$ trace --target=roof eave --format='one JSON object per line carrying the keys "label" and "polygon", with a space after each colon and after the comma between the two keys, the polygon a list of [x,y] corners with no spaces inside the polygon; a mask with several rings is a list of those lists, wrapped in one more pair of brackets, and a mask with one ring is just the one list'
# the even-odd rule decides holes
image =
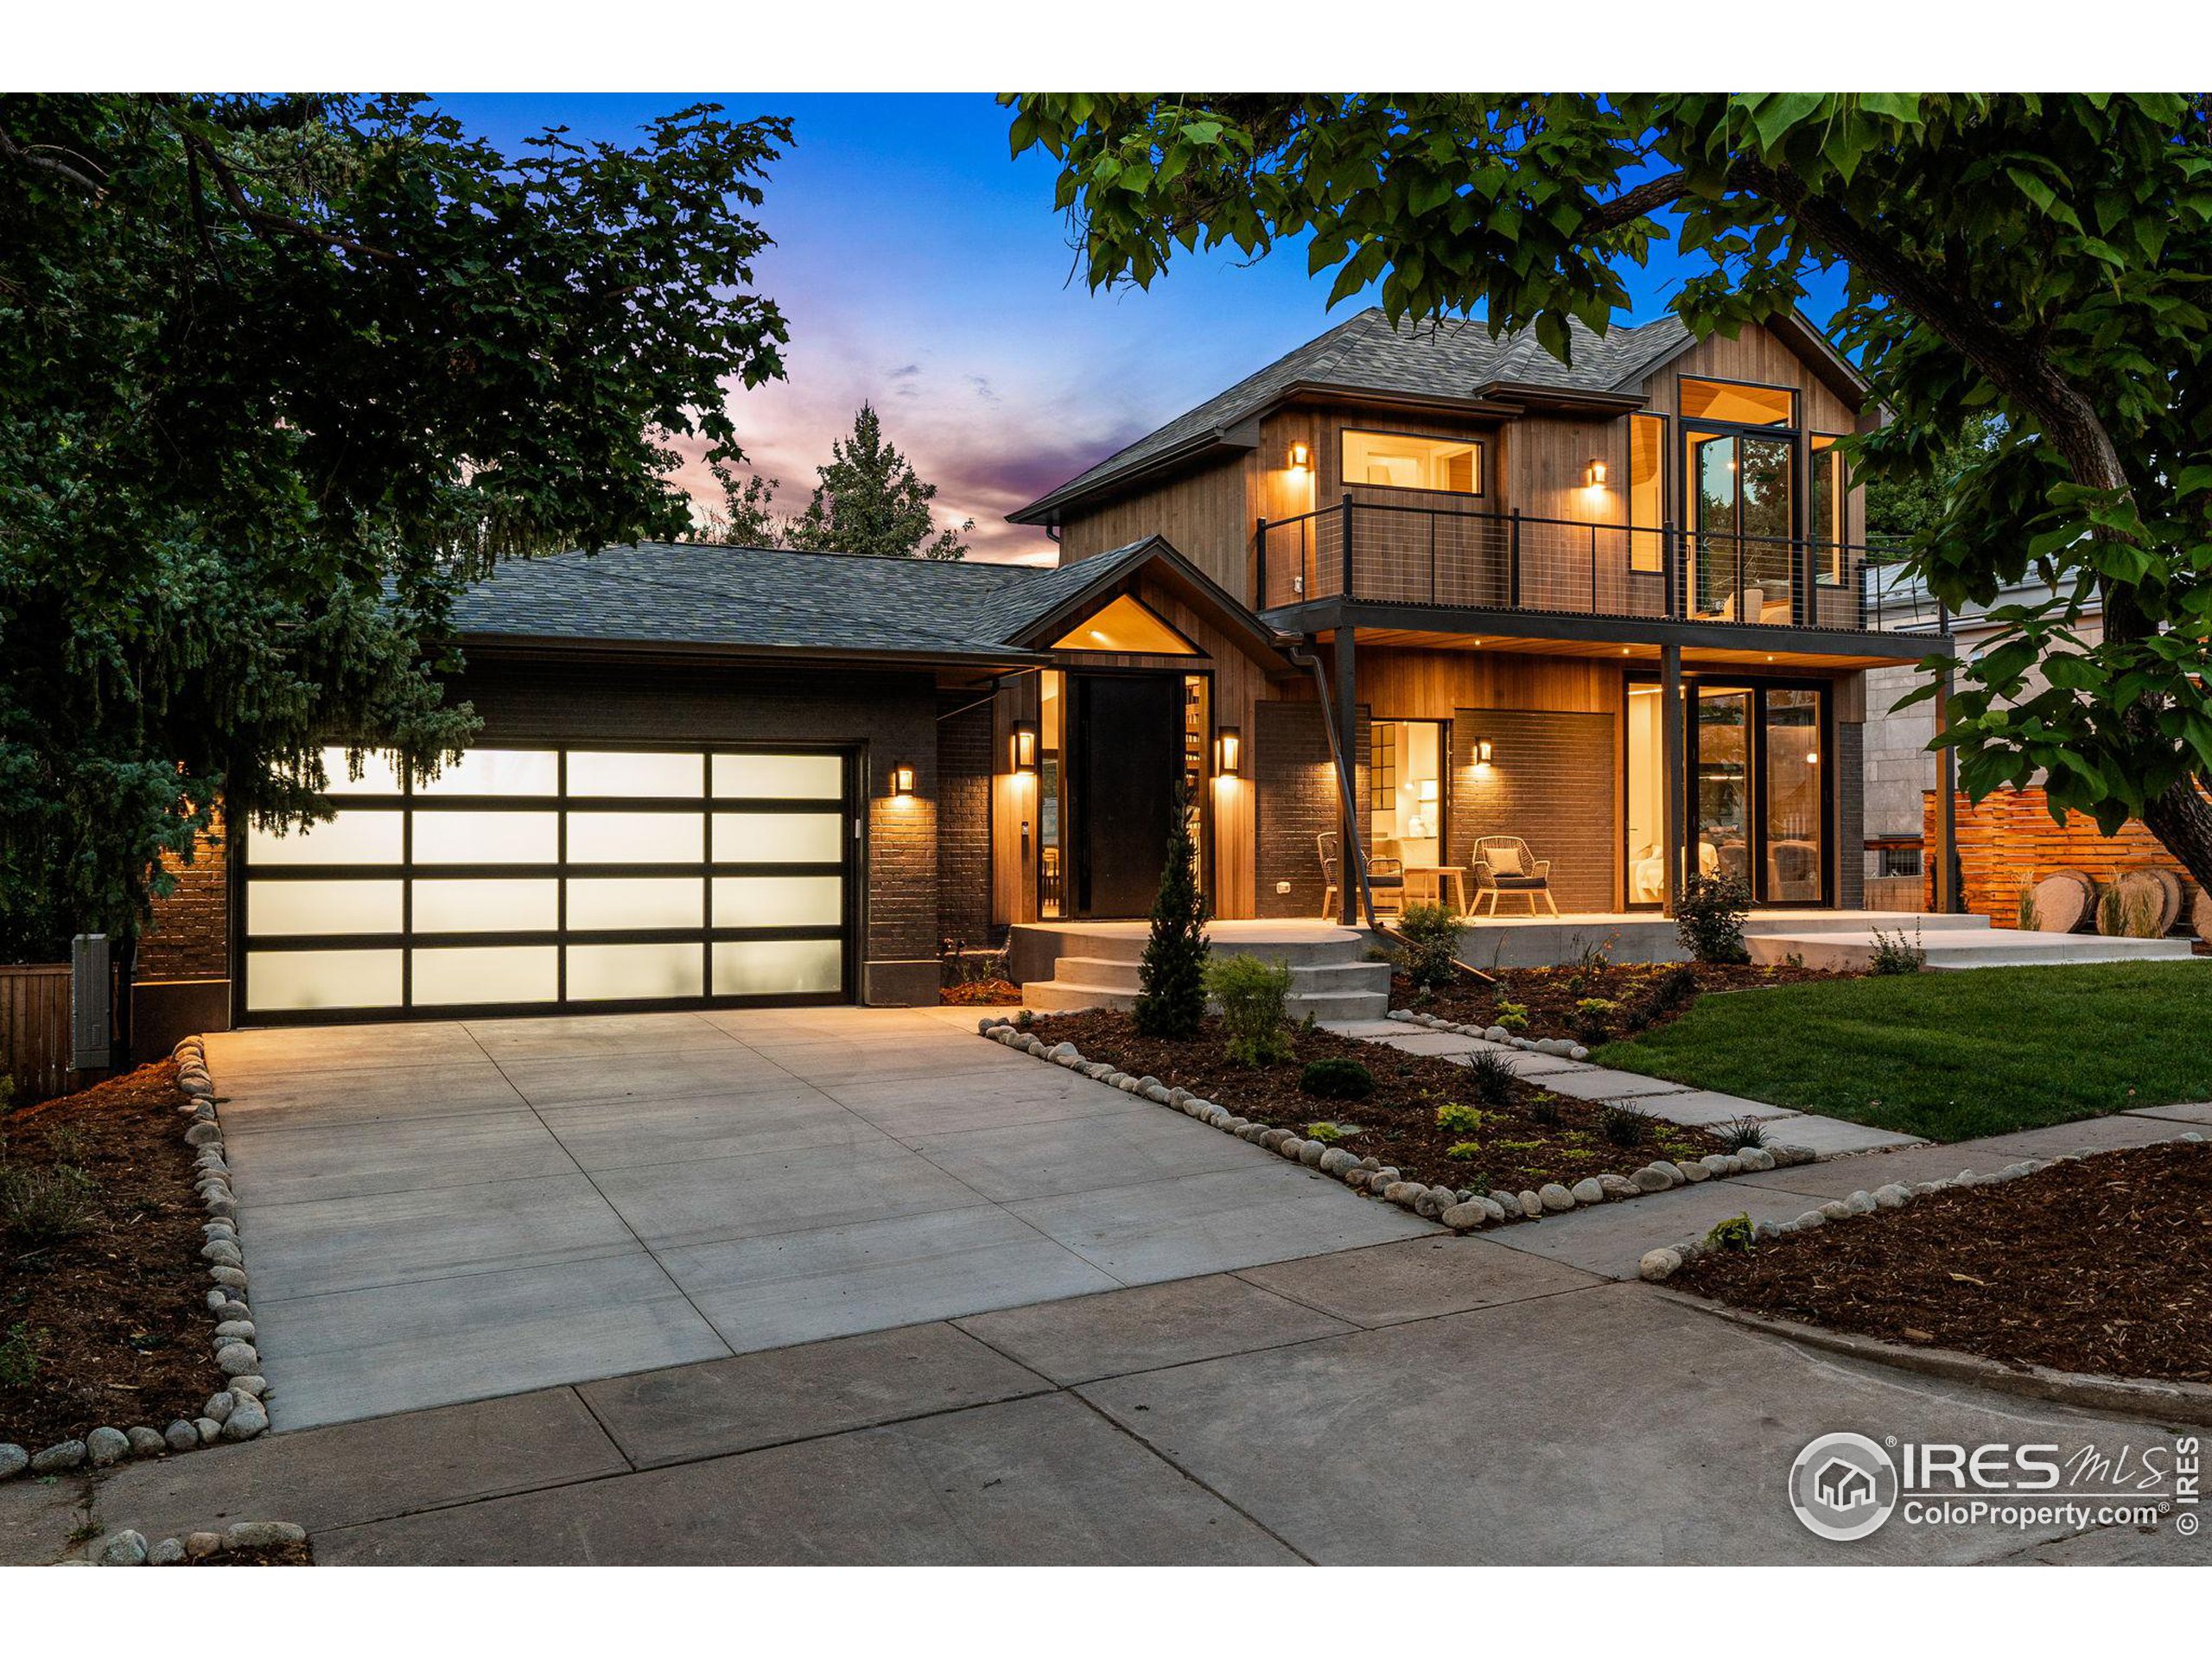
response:
{"label": "roof eave", "polygon": [[456,636],[464,653],[479,655],[524,654],[535,656],[630,658],[791,664],[803,659],[839,665],[878,665],[887,667],[1026,667],[1040,665],[1049,660],[1046,654],[1018,647],[899,649],[642,639],[463,631]]}

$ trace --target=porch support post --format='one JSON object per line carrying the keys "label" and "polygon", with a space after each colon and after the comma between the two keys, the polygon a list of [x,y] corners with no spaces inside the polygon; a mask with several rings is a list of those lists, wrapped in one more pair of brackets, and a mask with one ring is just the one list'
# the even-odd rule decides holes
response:
{"label": "porch support post", "polygon": [[1663,914],[1674,916],[1685,874],[1686,848],[1685,778],[1686,752],[1681,650],[1679,645],[1667,644],[1661,647],[1662,709],[1661,721],[1664,811],[1664,868]]}
{"label": "porch support post", "polygon": [[1338,897],[1339,923],[1346,927],[1360,925],[1359,899],[1366,866],[1364,849],[1359,841],[1357,810],[1357,669],[1354,631],[1348,620],[1341,619],[1333,636],[1332,658],[1338,730],[1345,786],[1339,793],[1342,819],[1339,839]]}
{"label": "porch support post", "polygon": [[[1953,914],[1961,909],[1956,853],[1956,750],[1947,746],[1939,752],[1937,779],[1938,793],[1936,865],[1935,874],[1936,910],[1938,913]],[[1948,724],[1948,704],[1954,683],[1951,671],[1947,667],[1940,672],[1933,708],[1935,728],[1939,733]],[[1950,620],[1948,607],[1938,607],[1938,631],[1948,635]]]}

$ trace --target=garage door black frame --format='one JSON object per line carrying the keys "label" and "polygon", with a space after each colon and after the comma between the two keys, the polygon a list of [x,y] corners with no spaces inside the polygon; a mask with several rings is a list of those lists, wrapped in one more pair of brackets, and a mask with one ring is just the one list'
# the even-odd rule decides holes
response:
{"label": "garage door black frame", "polygon": [[[558,756],[558,794],[549,796],[438,795],[437,810],[558,814],[560,857],[551,863],[416,864],[412,861],[412,818],[417,800],[409,779],[402,793],[347,792],[338,798],[340,810],[399,810],[402,814],[403,851],[398,864],[307,864],[251,868],[242,834],[232,836],[227,867],[235,1016],[241,1027],[499,1018],[554,1017],[727,1007],[833,1006],[858,1001],[868,832],[863,753],[855,746],[539,739],[487,743],[484,747],[550,751]],[[572,1001],[567,997],[567,945],[700,942],[703,985],[712,989],[712,948],[716,942],[839,940],[840,985],[830,992]],[[571,810],[711,815],[716,810],[841,815],[841,861],[834,863],[734,863],[708,859],[696,863],[573,863],[566,858],[568,815]],[[836,925],[573,930],[567,926],[567,879],[696,878],[702,880],[705,918],[712,923],[712,880],[716,876],[770,877],[831,875],[842,877],[842,916]],[[567,754],[585,752],[701,753],[710,777],[714,754],[836,755],[841,761],[842,793],[835,803],[825,798],[570,796]],[[400,950],[403,1005],[254,1011],[251,994],[249,953],[350,949]],[[250,881],[401,880],[404,928],[399,933],[247,936],[246,891]],[[556,998],[547,1002],[411,1005],[413,949],[548,945],[558,946]],[[556,879],[557,924],[553,931],[416,933],[412,926],[413,879]]]}

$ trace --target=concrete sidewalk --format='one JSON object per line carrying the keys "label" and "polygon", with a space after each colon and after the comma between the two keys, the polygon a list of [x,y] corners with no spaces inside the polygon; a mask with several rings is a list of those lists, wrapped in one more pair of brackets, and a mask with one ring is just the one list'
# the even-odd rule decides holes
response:
{"label": "concrete sidewalk", "polygon": [[[2202,1545],[2164,1533],[1890,1527],[1859,1544],[1827,1544],[1801,1528],[1783,1497],[1789,1462],[1811,1438],[1839,1428],[1919,1440],[2027,1440],[2140,1450],[2169,1438],[2148,1425],[2072,1413],[1816,1353],[1724,1323],[1641,1284],[1618,1282],[1491,1238],[1435,1236],[228,1446],[43,1487],[0,1488],[0,1541],[16,1560],[54,1558],[74,1524],[162,1536],[225,1518],[297,1519],[325,1563],[1846,1562],[2202,1560]],[[1512,1230],[1563,1236],[1588,1220],[1652,1213],[1649,1201]]]}

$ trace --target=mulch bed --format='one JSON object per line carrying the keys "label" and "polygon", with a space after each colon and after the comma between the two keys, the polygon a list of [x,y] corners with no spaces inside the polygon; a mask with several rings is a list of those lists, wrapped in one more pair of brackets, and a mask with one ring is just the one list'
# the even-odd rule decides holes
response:
{"label": "mulch bed", "polygon": [[[1501,982],[1496,988],[1465,978],[1423,1001],[1403,976],[1393,976],[1392,1007],[1418,1008],[1463,1024],[1486,1026],[1496,1022],[1501,1001],[1526,1008],[1528,1026],[1516,1033],[1532,1038],[1563,1038],[1592,1045],[1662,1025],[1678,1018],[1703,995],[1861,976],[1799,967],[1691,963],[1606,963],[1600,965],[1484,970]],[[1611,1002],[1611,1011],[1586,1011],[1577,1006],[1587,999]]]}
{"label": "mulch bed", "polygon": [[2060,1163],[2003,1185],[1955,1188],[1916,1198],[1907,1206],[1759,1243],[1751,1253],[1712,1252],[1690,1261],[1667,1282],[1756,1313],[1904,1344],[1958,1350],[2019,1366],[2037,1365],[2069,1372],[2212,1383],[2212,1142],[2172,1141]]}
{"label": "mulch bed", "polygon": [[1004,979],[987,978],[941,988],[940,1005],[963,1007],[1001,1007],[1019,1004],[1022,1001],[1020,988]]}
{"label": "mulch bed", "polygon": [[[163,1427],[175,1419],[194,1419],[226,1380],[212,1358],[200,1228],[205,1214],[194,1190],[193,1154],[184,1142],[175,1062],[163,1060],[72,1095],[0,1115],[0,1195],[11,1171],[18,1179],[73,1166],[92,1179],[82,1230],[55,1242],[29,1236],[0,1209],[0,1343],[16,1334],[36,1367],[27,1384],[0,1372],[0,1440],[35,1450],[103,1426]],[[6,1351],[21,1363],[22,1346]]]}
{"label": "mulch bed", "polygon": [[194,1560],[189,1558],[174,1565],[193,1567],[308,1567],[315,1565],[309,1543],[295,1542],[256,1548],[231,1548],[220,1554]]}
{"label": "mulch bed", "polygon": [[[1046,1042],[1072,1041],[1085,1058],[1188,1090],[1254,1122],[1296,1129],[1322,1121],[1357,1130],[1336,1142],[1357,1157],[1371,1156],[1423,1184],[1519,1192],[1553,1180],[1567,1185],[1608,1172],[1624,1176],[1658,1156],[1697,1158],[1719,1149],[1717,1141],[1698,1131],[1648,1119],[1647,1141],[1637,1149],[1617,1148],[1602,1134],[1599,1105],[1549,1095],[1533,1084],[1514,1083],[1504,1103],[1484,1103],[1472,1090],[1467,1069],[1440,1058],[1411,1054],[1318,1028],[1294,1033],[1295,1058],[1255,1069],[1229,1060],[1220,1022],[1210,1017],[1194,1039],[1173,1042],[1140,1036],[1126,1013],[1096,1010],[1037,1018],[1031,1029]],[[1361,1062],[1374,1077],[1375,1093],[1359,1102],[1319,1098],[1300,1090],[1300,1072],[1311,1061],[1339,1057]],[[1437,1110],[1448,1103],[1473,1108],[1484,1115],[1478,1128],[1446,1129],[1437,1123]],[[1483,1149],[1479,1159],[1450,1159],[1446,1149],[1471,1140]]]}

